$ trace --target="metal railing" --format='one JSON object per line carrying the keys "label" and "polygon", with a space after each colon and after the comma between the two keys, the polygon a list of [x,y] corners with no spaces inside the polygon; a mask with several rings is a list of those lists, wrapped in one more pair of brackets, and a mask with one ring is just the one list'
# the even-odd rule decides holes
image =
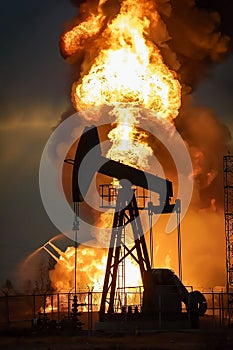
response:
{"label": "metal railing", "polygon": [[[62,292],[53,294],[40,294],[22,295],[24,294],[11,295],[6,293],[0,296],[0,329],[12,327],[31,327],[34,320],[40,317],[55,321],[59,323],[72,316],[72,305],[74,296],[74,292]],[[227,328],[233,326],[233,293],[218,292],[214,292],[203,293],[207,301],[208,307],[205,317],[201,317],[201,328]],[[81,314],[79,317],[83,325],[83,329],[90,330],[94,329],[94,325],[99,319],[98,311],[101,299],[101,292],[86,291],[77,293],[78,301],[78,310]],[[118,306],[116,305],[115,311],[120,313],[124,309],[127,313],[127,309],[141,311],[143,292],[143,288],[136,287],[134,288],[126,288],[125,293],[125,305],[119,302]],[[186,307],[182,302],[182,312],[186,313]],[[116,302],[117,300],[117,292],[116,294]]]}

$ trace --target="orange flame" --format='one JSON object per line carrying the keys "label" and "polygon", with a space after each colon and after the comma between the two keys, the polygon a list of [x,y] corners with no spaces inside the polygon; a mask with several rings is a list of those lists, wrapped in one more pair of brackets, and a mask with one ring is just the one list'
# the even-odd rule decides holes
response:
{"label": "orange flame", "polygon": [[[77,251],[77,288],[79,292],[90,288],[94,291],[101,291],[103,285],[105,270],[107,259],[107,250],[105,249],[96,248],[80,245]],[[68,247],[64,253],[60,257],[55,267],[55,269],[50,271],[50,279],[55,290],[64,290],[68,291],[74,288],[74,271],[75,247]],[[125,267],[128,286],[135,286],[141,283],[139,270],[134,262],[130,258],[125,260],[127,265]]]}
{"label": "orange flame", "polygon": [[100,16],[96,16],[92,14],[84,21],[80,24],[74,27],[72,30],[67,32],[63,35],[62,46],[63,55],[65,56],[69,56],[76,53],[83,45],[83,44],[87,38],[98,33],[100,29],[99,25],[101,21],[101,17]]}
{"label": "orange flame", "polygon": [[[171,119],[177,116],[180,105],[180,85],[174,73],[164,64],[163,59],[157,46],[150,40],[148,34],[152,20],[154,26],[159,17],[153,1],[140,1],[136,3],[131,0],[126,0],[121,2],[121,7],[119,12],[112,21],[108,22],[98,38],[98,44],[101,46],[99,52],[94,59],[93,63],[88,72],[83,75],[78,82],[74,83],[73,88],[73,100],[75,108],[79,110],[90,108],[102,105],[115,105],[120,103],[143,106],[156,112],[157,116],[162,119]],[[92,13],[88,18],[63,35],[62,40],[65,48],[63,51],[68,55],[70,55],[78,50],[80,43],[85,39],[87,35],[91,37],[100,30],[103,20],[103,14],[98,14],[95,17]],[[100,3],[98,9],[100,11]]]}
{"label": "orange flame", "polygon": [[146,139],[147,135],[144,133],[139,133],[135,127],[138,123],[138,109],[134,107],[121,108],[119,107],[113,109],[112,114],[114,113],[117,119],[117,125],[114,129],[109,132],[108,136],[112,143],[112,146],[108,152],[107,157],[120,162],[139,168],[149,168],[148,160],[149,156],[151,156],[153,152],[150,146],[142,139]]}
{"label": "orange flame", "polygon": [[[148,161],[153,152],[146,140],[147,135],[142,134],[137,128],[140,124],[141,117],[140,108],[146,108],[161,121],[166,120],[171,122],[178,114],[181,103],[181,86],[175,73],[167,67],[157,46],[150,38],[158,23],[161,19],[156,9],[156,1],[148,0],[140,0],[136,2],[132,0],[123,0],[119,2],[119,8],[110,16],[106,10],[107,0],[100,0],[95,9],[87,4],[81,6],[80,12],[79,23],[62,35],[61,40],[61,49],[64,57],[76,55],[82,50],[86,50],[82,67],[81,75],[78,81],[73,83],[72,90],[72,99],[74,106],[77,111],[92,109],[97,111],[101,107],[106,105],[112,108],[110,114],[116,118],[115,127],[108,135],[113,145],[106,155],[110,158],[142,169],[149,168]],[[95,274],[92,268],[85,269],[86,276],[91,272],[88,279],[93,279]],[[101,221],[105,222],[106,215],[112,217],[109,213],[102,215]],[[71,267],[67,267],[68,272]]]}
{"label": "orange flame", "polygon": [[[68,56],[77,53],[80,48],[85,48],[85,42],[88,47],[88,58],[83,64],[83,71],[79,80],[72,85],[72,98],[75,108],[79,111],[92,108],[97,108],[104,105],[109,105],[114,107],[112,112],[116,117],[117,128],[108,135],[113,144],[108,156],[115,160],[139,167],[147,167],[147,159],[153,152],[144,140],[144,143],[134,127],[139,123],[140,116],[137,109],[143,107],[153,111],[158,119],[172,121],[178,114],[181,102],[181,87],[175,73],[166,66],[158,48],[150,38],[151,31],[156,29],[156,24],[161,20],[156,8],[155,2],[151,0],[137,2],[130,0],[121,1],[118,13],[113,17],[108,18],[104,11],[104,7],[109,1],[101,0],[98,4],[97,9],[89,14],[70,30],[65,32],[61,39],[63,55]],[[92,40],[92,46],[88,40]],[[98,33],[98,39],[95,38]]]}

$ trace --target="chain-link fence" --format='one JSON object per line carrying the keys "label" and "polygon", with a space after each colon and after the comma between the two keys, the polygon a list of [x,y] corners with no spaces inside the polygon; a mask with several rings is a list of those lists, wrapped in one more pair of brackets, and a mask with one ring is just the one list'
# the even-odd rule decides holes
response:
{"label": "chain-link fence", "polygon": [[[75,314],[82,325],[82,330],[91,330],[95,328],[95,325],[99,318],[98,312],[101,299],[101,292],[96,292],[87,291],[77,293],[77,306],[74,305],[74,292],[64,293],[60,292],[55,294],[10,295],[6,293],[0,296],[0,329],[9,328],[31,328],[40,322],[43,326],[54,325],[62,325],[69,328],[69,322]],[[225,328],[233,326],[233,293],[222,293],[210,292],[208,293],[203,293],[207,301],[208,308],[204,317],[201,317],[201,328]],[[123,309],[124,312],[137,310],[141,313],[142,289],[138,290],[128,289],[122,297],[122,291],[116,303],[117,307],[115,311],[121,313]],[[186,313],[186,306],[183,304],[182,312]]]}
{"label": "chain-link fence", "polygon": [[99,304],[101,296],[101,292],[87,292],[78,293],[77,309],[75,311],[74,300],[74,293],[39,294],[25,295],[10,295],[6,293],[0,297],[0,328],[13,327],[25,328],[32,327],[38,320],[43,321],[54,321],[60,324],[66,320],[71,319],[73,315],[77,311],[79,320],[82,324],[83,329],[92,329],[93,323],[97,321]]}

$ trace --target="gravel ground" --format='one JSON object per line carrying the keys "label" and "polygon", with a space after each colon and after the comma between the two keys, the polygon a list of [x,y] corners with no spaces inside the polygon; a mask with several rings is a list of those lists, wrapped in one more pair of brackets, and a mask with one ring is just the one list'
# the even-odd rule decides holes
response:
{"label": "gravel ground", "polygon": [[100,334],[84,335],[69,335],[64,334],[54,335],[22,334],[12,334],[2,333],[0,340],[0,350],[11,350],[111,350],[172,350],[176,349],[183,350],[233,350],[233,329],[229,330],[195,331],[187,331],[171,332],[167,331],[130,335],[117,334],[113,335]]}

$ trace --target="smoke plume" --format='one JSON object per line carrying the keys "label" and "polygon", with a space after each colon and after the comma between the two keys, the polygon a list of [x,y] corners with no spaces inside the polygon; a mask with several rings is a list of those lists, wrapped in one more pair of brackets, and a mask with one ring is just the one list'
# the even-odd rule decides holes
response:
{"label": "smoke plume", "polygon": [[[204,107],[193,107],[192,93],[199,82],[206,77],[212,64],[220,62],[225,59],[229,51],[230,38],[222,34],[219,30],[221,19],[220,15],[215,11],[211,11],[197,7],[194,0],[156,0],[143,2],[143,9],[150,22],[149,30],[147,34],[150,40],[158,47],[167,66],[178,74],[179,80],[182,85],[182,103],[179,115],[174,122],[177,129],[190,148],[190,153],[193,160],[195,178],[200,190],[201,207],[210,205],[211,195],[221,207],[223,198],[220,193],[214,194],[214,190],[211,186],[214,180],[216,185],[220,183],[218,176],[222,177],[221,164],[222,157],[228,148],[231,137],[229,130],[219,122],[213,111]],[[69,55],[65,55],[61,40],[61,51],[74,66],[74,73],[73,80],[79,80],[87,71],[93,63],[96,56],[105,46],[104,35],[107,25],[119,12],[124,1],[113,0],[103,1],[101,6],[97,0],[72,1],[78,8],[78,14],[69,25],[69,29],[81,23],[93,13],[97,15],[100,8],[104,17],[100,30],[95,34],[87,32],[83,41],[76,46],[76,51]],[[158,16],[153,15],[157,10]],[[77,72],[77,63],[80,67]],[[208,127],[208,133],[204,132]]]}
{"label": "smoke plume", "polygon": [[[204,278],[198,276],[204,265],[211,276],[207,284],[212,287],[217,284],[224,284],[224,264],[225,255],[223,241],[223,208],[222,159],[228,148],[231,140],[230,132],[226,126],[221,124],[214,112],[208,108],[194,106],[192,93],[201,81],[205,78],[213,64],[222,62],[228,55],[230,44],[230,38],[220,33],[221,16],[215,11],[209,11],[197,7],[194,0],[158,0],[143,2],[143,9],[151,24],[147,32],[148,39],[157,46],[167,66],[176,73],[182,86],[182,102],[179,115],[173,122],[187,145],[192,159],[194,170],[194,192],[190,210],[185,220],[184,245],[184,266],[190,266],[190,259],[196,257],[193,265],[185,270],[185,279],[187,283],[204,284]],[[104,33],[108,25],[119,12],[124,1],[109,0],[102,1],[100,6],[98,0],[76,1],[71,2],[78,7],[78,14],[67,27],[68,30],[79,24],[93,14],[97,15],[100,8],[103,16],[100,28],[94,32],[86,30],[84,39],[77,43],[73,52],[69,54],[64,50],[64,44],[61,39],[61,52],[67,61],[74,66],[73,82],[80,80],[90,68],[99,52],[105,48]],[[210,256],[220,244],[221,249],[217,259],[213,261]],[[199,243],[200,235],[202,240],[200,250]],[[199,230],[198,236],[195,230]]]}

